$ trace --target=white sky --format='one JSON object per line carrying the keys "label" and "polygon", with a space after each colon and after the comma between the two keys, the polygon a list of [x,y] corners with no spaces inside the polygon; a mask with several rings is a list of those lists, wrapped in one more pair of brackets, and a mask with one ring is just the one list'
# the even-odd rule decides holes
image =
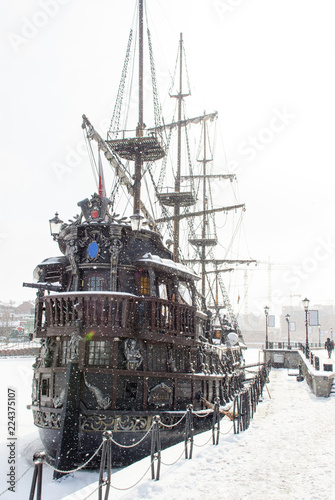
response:
{"label": "white sky", "polygon": [[[272,308],[277,311],[282,304],[297,303],[307,295],[314,304],[333,299],[333,277],[335,269],[335,238],[333,226],[334,134],[335,99],[334,50],[334,25],[335,5],[333,0],[324,0],[318,4],[310,0],[147,0],[159,87],[169,87],[169,75],[174,69],[179,33],[183,32],[192,89],[192,101],[196,112],[218,110],[227,159],[238,176],[241,202],[246,202],[245,231],[251,257],[265,263],[271,259]],[[22,281],[32,281],[32,270],[42,259],[60,253],[49,235],[48,221],[57,210],[64,221],[77,213],[77,201],[87,197],[96,190],[88,159],[82,152],[81,114],[85,113],[100,132],[106,133],[100,125],[111,118],[136,0],[3,0],[0,7],[2,76],[0,84],[1,114],[0,133],[1,138],[0,301],[34,298],[34,291],[21,288]],[[247,304],[250,310],[261,311],[268,300],[268,274],[264,264],[261,270],[249,273],[250,286]],[[60,175],[55,169],[55,162],[66,166],[67,171]],[[246,302],[239,304],[242,313]],[[240,294],[244,294],[242,277]]]}

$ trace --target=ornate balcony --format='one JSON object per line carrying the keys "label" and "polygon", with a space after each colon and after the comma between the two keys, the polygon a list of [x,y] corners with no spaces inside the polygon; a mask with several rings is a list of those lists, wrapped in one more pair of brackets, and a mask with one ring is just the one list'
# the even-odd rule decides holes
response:
{"label": "ornate balcony", "polygon": [[134,336],[139,337],[154,334],[167,334],[175,336],[181,335],[190,338],[195,338],[195,308],[187,305],[152,297],[139,297],[134,295],[114,292],[76,292],[72,293],[62,293],[55,295],[48,295],[38,299],[35,312],[35,333],[37,338],[44,338],[47,334],[55,336],[62,335],[69,335],[76,330],[76,321],[81,320],[83,331],[87,334],[91,329],[101,336]]}

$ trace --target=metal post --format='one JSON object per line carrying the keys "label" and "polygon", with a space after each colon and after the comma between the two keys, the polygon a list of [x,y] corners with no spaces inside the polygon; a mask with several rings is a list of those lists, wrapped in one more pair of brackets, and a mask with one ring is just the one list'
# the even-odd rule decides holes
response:
{"label": "metal post", "polygon": [[[185,431],[185,459],[192,459],[193,445],[194,437],[193,416],[193,405],[188,405],[187,408],[186,418]],[[188,453],[188,446],[190,447]]]}
{"label": "metal post", "polygon": [[34,470],[29,500],[33,500],[34,498],[36,487],[36,482],[37,484],[36,500],[41,500],[42,486],[42,479],[43,465],[45,458],[45,453],[41,452],[43,453],[35,453],[33,457],[34,465],[35,465]]}
{"label": "metal post", "polygon": [[306,309],[305,312],[305,317],[306,335],[306,357],[308,360],[309,356],[309,347],[308,330],[308,309]]}
{"label": "metal post", "polygon": [[[151,465],[152,479],[159,480],[160,471],[161,455],[160,427],[160,415],[155,415],[154,420],[152,431],[151,452]],[[155,475],[155,468],[154,461],[157,460],[157,469]]]}
{"label": "metal post", "polygon": [[288,327],[288,349],[291,349],[290,340],[290,314],[287,314],[285,318],[286,318],[287,323]]}
{"label": "metal post", "polygon": [[217,396],[215,399],[213,416],[212,431],[213,445],[218,445],[219,441],[220,425],[220,421],[219,406],[220,400]]}
{"label": "metal post", "polygon": [[[104,500],[108,500],[110,488],[111,478],[112,457],[111,446],[112,432],[108,431],[103,433],[103,443],[101,459],[100,466],[99,480],[99,484],[98,499],[102,500],[102,489],[103,485],[106,485],[106,489],[105,493]],[[107,462],[107,476],[104,480],[103,474],[106,467],[106,460]]]}
{"label": "metal post", "polygon": [[245,395],[244,393],[240,393],[240,431],[244,431],[245,429]]}
{"label": "metal post", "polygon": [[304,306],[305,310],[305,319],[306,335],[305,354],[306,358],[309,359],[309,350],[308,331],[308,315],[309,299],[305,298],[303,301]]}
{"label": "metal post", "polygon": [[234,399],[233,408],[233,418],[234,434],[238,434],[240,431],[240,412],[239,395],[236,395]]}
{"label": "metal post", "polygon": [[264,309],[266,320],[266,337],[265,348],[268,349],[268,321],[269,307],[267,306],[265,306]]}

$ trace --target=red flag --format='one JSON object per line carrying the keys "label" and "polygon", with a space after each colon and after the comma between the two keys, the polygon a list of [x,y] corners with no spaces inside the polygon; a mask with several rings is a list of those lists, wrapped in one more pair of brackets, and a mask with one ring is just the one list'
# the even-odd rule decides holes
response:
{"label": "red flag", "polygon": [[100,150],[99,148],[99,195],[102,197],[106,197],[106,193],[105,182],[103,172],[101,157]]}

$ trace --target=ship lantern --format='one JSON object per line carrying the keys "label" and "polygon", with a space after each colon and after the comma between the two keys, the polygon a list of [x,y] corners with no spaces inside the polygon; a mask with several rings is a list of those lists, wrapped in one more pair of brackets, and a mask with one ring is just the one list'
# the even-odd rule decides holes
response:
{"label": "ship lantern", "polygon": [[50,228],[50,232],[53,237],[54,240],[57,240],[60,232],[63,221],[59,219],[58,214],[56,211],[55,216],[55,217],[49,220]]}
{"label": "ship lantern", "polygon": [[130,216],[132,230],[135,231],[140,231],[142,226],[142,222],[144,218],[143,216],[137,213]]}

